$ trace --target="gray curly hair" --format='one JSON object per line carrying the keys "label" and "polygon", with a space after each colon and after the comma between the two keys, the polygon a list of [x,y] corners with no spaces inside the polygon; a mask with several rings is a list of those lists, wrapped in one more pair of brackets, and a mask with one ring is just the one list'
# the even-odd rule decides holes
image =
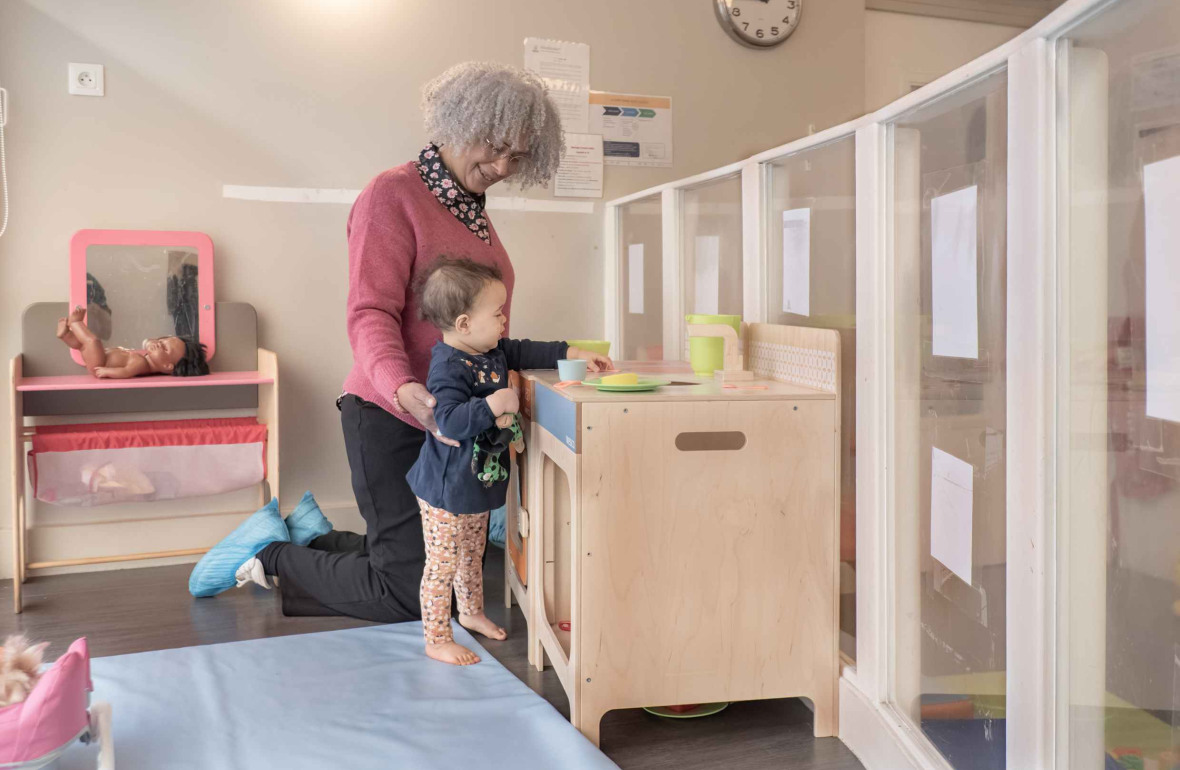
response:
{"label": "gray curly hair", "polygon": [[424,86],[422,93],[422,108],[427,134],[435,144],[468,147],[476,146],[487,140],[501,147],[527,142],[529,158],[520,162],[512,177],[523,190],[535,184],[546,186],[558,167],[564,148],[560,117],[542,82],[537,76],[517,67],[489,62],[465,62],[452,67]]}

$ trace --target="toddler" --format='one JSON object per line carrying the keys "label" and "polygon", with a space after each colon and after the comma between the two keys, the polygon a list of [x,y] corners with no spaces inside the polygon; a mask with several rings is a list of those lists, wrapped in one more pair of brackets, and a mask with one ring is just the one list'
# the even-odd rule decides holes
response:
{"label": "toddler", "polygon": [[[487,537],[488,512],[504,504],[507,491],[506,474],[488,472],[487,451],[501,451],[507,443],[504,432],[519,442],[518,395],[508,385],[508,370],[552,369],[561,358],[585,358],[591,371],[612,367],[610,359],[557,342],[504,339],[506,291],[498,269],[466,260],[439,258],[418,281],[421,315],[441,330],[444,338],[433,347],[426,387],[436,401],[434,412],[439,435],[428,435],[419,458],[406,477],[420,504],[427,561],[419,592],[427,656],[455,665],[469,665],[480,660],[474,653],[454,641],[450,624],[452,587],[457,598],[460,624],[491,639],[503,640],[507,634],[483,613],[482,556]],[[441,436],[460,443],[452,447],[437,439]]]}

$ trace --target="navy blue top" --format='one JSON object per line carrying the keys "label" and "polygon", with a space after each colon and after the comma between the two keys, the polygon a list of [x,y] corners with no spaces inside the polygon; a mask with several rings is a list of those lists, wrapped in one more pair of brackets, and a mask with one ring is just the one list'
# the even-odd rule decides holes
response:
{"label": "navy blue top", "polygon": [[482,355],[467,354],[441,341],[434,344],[426,387],[436,401],[434,415],[442,435],[460,442],[458,448],[445,445],[428,433],[418,459],[407,475],[408,482],[415,495],[429,504],[455,514],[473,514],[487,512],[505,504],[508,480],[497,482],[488,488],[477,478],[471,467],[475,438],[494,425],[496,419],[485,398],[496,391],[508,386],[508,370],[551,369],[567,354],[568,343],[501,339],[497,347]]}

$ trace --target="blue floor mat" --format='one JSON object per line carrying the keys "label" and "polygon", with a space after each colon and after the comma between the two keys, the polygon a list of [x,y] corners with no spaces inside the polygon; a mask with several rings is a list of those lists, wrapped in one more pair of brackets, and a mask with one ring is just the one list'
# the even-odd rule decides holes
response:
{"label": "blue floor mat", "polygon": [[[92,660],[94,699],[112,702],[117,767],[121,770],[188,768],[207,770],[414,768],[553,768],[597,770],[616,766],[546,702],[483,650],[464,629],[455,624],[455,640],[477,651],[483,660],[474,666],[456,667],[430,660],[424,655],[421,624],[416,622],[150,652]],[[93,770],[97,750],[77,743],[61,760],[60,770]]]}

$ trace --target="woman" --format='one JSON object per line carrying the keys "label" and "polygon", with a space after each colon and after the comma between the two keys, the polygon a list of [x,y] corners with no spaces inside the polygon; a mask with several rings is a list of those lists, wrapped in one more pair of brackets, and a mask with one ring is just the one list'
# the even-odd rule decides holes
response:
{"label": "woman", "polygon": [[[355,202],[348,223],[350,274],[347,325],[355,362],[338,400],[354,491],[367,533],[335,532],[312,501],[306,498],[284,523],[275,506],[256,513],[201,560],[189,581],[193,595],[210,595],[250,580],[269,588],[268,575],[280,578],[284,613],[290,615],[346,615],[382,623],[419,619],[419,588],[425,561],[419,506],[405,479],[429,430],[439,436],[432,412],[434,401],[424,386],[432,345],[441,337],[434,325],[420,319],[412,287],[416,276],[440,254],[494,266],[502,273],[509,296],[504,311],[509,316],[514,276],[510,260],[485,212],[485,191],[511,177],[523,187],[546,183],[557,169],[563,144],[560,120],[539,79],[519,69],[498,64],[467,63],[453,67],[424,88],[422,106],[430,142],[416,160],[383,172],[372,181]],[[593,359],[593,354],[570,347],[567,356]]]}

